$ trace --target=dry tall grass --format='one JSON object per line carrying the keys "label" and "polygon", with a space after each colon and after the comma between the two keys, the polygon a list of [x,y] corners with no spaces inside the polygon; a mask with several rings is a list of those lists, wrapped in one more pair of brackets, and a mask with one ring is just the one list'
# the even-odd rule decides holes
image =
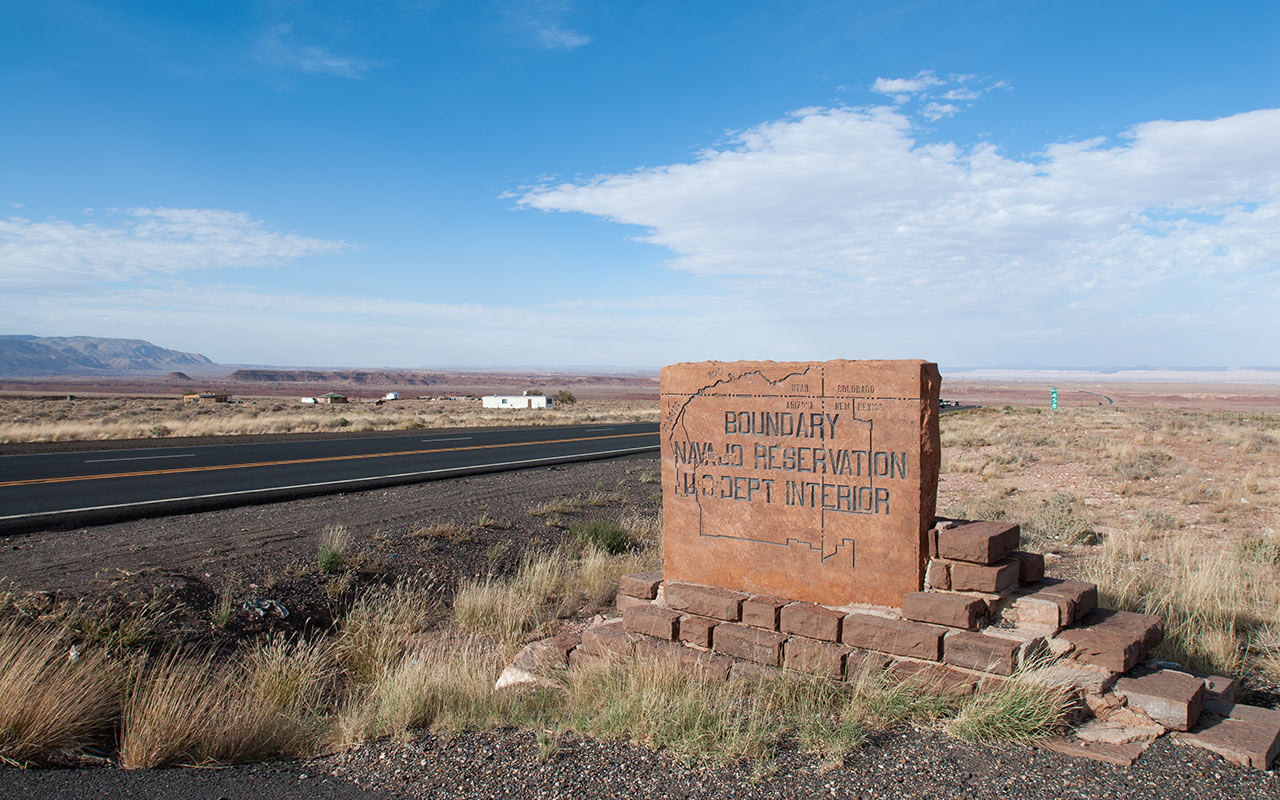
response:
{"label": "dry tall grass", "polygon": [[46,761],[66,751],[107,740],[112,722],[119,713],[121,681],[120,671],[106,659],[102,648],[72,649],[65,633],[59,630],[25,625],[17,621],[0,623],[0,758],[11,763]]}

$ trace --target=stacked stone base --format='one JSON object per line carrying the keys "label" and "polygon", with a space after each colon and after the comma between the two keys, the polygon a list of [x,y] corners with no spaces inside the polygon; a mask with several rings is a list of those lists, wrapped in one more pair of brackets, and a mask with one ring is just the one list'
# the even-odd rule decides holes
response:
{"label": "stacked stone base", "polygon": [[665,659],[717,680],[754,680],[776,668],[847,681],[888,670],[892,678],[964,695],[1003,682],[1016,672],[1023,679],[1071,690],[1083,721],[1071,737],[1043,742],[1051,750],[1130,765],[1156,737],[1173,730],[1179,742],[1204,747],[1242,765],[1268,770],[1280,749],[1280,711],[1234,704],[1236,681],[1230,677],[1194,675],[1147,658],[1163,637],[1163,622],[1157,617],[1099,608],[1096,585],[1044,577],[1044,557],[1018,550],[1019,526],[1004,523],[946,521],[930,532],[930,556],[923,590],[904,595],[901,609],[868,606],[837,608],[695,584],[664,581],[661,572],[623,576],[616,603],[622,617],[596,623],[578,635],[531,644],[512,667],[531,674],[547,664],[570,667],[601,658]]}

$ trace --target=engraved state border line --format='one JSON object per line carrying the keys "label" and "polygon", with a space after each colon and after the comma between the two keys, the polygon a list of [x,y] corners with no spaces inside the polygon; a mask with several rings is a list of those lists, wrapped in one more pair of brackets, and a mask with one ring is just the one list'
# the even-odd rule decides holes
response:
{"label": "engraved state border line", "polygon": [[0,482],[0,487],[12,487],[122,478],[192,473],[331,462],[467,451],[605,440],[656,435],[651,432],[634,433],[510,443],[464,446],[337,456],[331,456],[218,465],[213,465],[90,475],[29,479]]}

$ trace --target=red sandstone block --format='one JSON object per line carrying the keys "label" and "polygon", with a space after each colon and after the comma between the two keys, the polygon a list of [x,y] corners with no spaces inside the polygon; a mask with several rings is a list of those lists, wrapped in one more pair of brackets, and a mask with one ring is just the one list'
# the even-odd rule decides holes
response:
{"label": "red sandstone block", "polygon": [[779,626],[780,609],[790,601],[780,598],[756,595],[743,601],[741,609],[743,623],[773,631],[777,631]]}
{"label": "red sandstone block", "polygon": [[1176,734],[1178,741],[1208,749],[1237,764],[1265,770],[1270,768],[1280,750],[1280,727],[1263,722],[1232,718],[1205,717],[1192,732]]}
{"label": "red sandstone block", "polygon": [[676,639],[680,614],[672,609],[654,605],[632,607],[623,612],[624,627],[627,633],[641,634],[669,641]]}
{"label": "red sandstone block", "polygon": [[1071,656],[1076,660],[1102,667],[1113,672],[1126,672],[1140,662],[1163,639],[1163,622],[1155,616],[1108,610],[1097,610],[1078,623],[1078,627],[1062,631],[1059,637],[1072,643],[1074,647]]}
{"label": "red sandstone block", "polygon": [[949,562],[934,558],[929,561],[926,572],[926,587],[931,589],[945,591],[951,589],[951,585],[949,569]]}
{"label": "red sandstone block", "polygon": [[733,659],[733,664],[731,670],[731,679],[736,681],[757,682],[776,676],[778,670],[749,661]]}
{"label": "red sandstone block", "polygon": [[950,631],[945,637],[943,643],[943,661],[954,666],[988,672],[1006,676],[1011,675],[1014,669],[1020,642],[977,633],[958,631]]}
{"label": "red sandstone block", "polygon": [[978,616],[985,612],[986,607],[982,600],[944,592],[915,592],[903,596],[903,614],[907,619],[956,628],[971,629],[976,627]]}
{"label": "red sandstone block", "polygon": [[680,641],[701,648],[710,649],[712,645],[713,630],[720,621],[709,618],[692,615],[685,615],[680,618],[678,628]]}
{"label": "red sandstone block", "polygon": [[953,563],[950,570],[951,590],[956,591],[969,591],[989,593],[997,593],[1017,585],[1020,567],[1017,562],[1009,559],[994,565],[981,565],[964,562]]}
{"label": "red sandstone block", "polygon": [[780,614],[781,632],[796,634],[807,637],[832,642],[839,641],[841,621],[846,614],[819,605],[806,603],[795,603],[782,607]]}
{"label": "red sandstone block", "polygon": [[630,658],[633,653],[632,640],[625,631],[623,619],[616,619],[585,629],[581,636],[581,646],[572,652],[586,655],[619,658]]}
{"label": "red sandstone block", "polygon": [[741,617],[741,604],[749,596],[743,593],[720,588],[680,582],[667,582],[665,589],[664,603],[671,608],[693,614],[729,621],[738,621]]}
{"label": "red sandstone block", "polygon": [[618,594],[649,600],[655,599],[663,578],[663,572],[659,570],[648,572],[625,575],[620,578],[619,583]]}
{"label": "red sandstone block", "polygon": [[938,530],[938,557],[954,560],[983,564],[993,564],[1005,558],[1016,549],[1020,538],[1019,525],[1009,523],[982,521],[959,525],[953,528]]}
{"label": "red sandstone block", "polygon": [[942,639],[945,629],[917,623],[863,614],[850,614],[845,617],[842,628],[842,641],[851,646],[893,654],[937,661],[941,655]]}
{"label": "red sandstone block", "polygon": [[907,661],[894,662],[890,669],[890,674],[893,679],[905,684],[911,685],[930,692],[965,695],[973,693],[977,688],[979,681],[976,677],[938,664],[929,664]]}
{"label": "red sandstone block", "polygon": [[641,606],[653,605],[653,601],[622,594],[616,595],[616,607],[619,612],[625,612],[626,609]]}
{"label": "red sandstone block", "polygon": [[1126,699],[1128,705],[1139,710],[1154,721],[1174,730],[1188,731],[1197,723],[1202,710],[1205,691],[1204,680],[1187,674],[1170,670],[1159,670],[1142,676],[1120,678],[1116,683],[1113,691]]}
{"label": "red sandstone block", "polygon": [[788,669],[840,680],[844,676],[845,658],[849,648],[799,636],[792,636],[784,645],[784,666]]}
{"label": "red sandstone block", "polygon": [[1070,600],[1072,604],[1072,620],[1081,620],[1097,608],[1098,604],[1097,588],[1095,584],[1083,582],[1054,579],[1046,579],[1043,586],[1037,590],[1036,594],[1042,596],[1057,596]]}
{"label": "red sandstone block", "polygon": [[845,660],[846,668],[846,680],[857,681],[864,675],[873,676],[883,672],[893,663],[893,659],[885,654],[865,650],[853,649],[847,653]]}
{"label": "red sandstone block", "polygon": [[1038,581],[1044,578],[1045,563],[1043,554],[1020,551],[1014,551],[1009,557],[1019,563],[1019,582],[1025,584]]}
{"label": "red sandstone block", "polygon": [[733,661],[729,658],[711,653],[693,650],[672,642],[649,639],[642,639],[636,643],[637,658],[644,660],[674,663],[707,679],[717,681],[727,681]]}
{"label": "red sandstone block", "polygon": [[714,649],[722,654],[769,666],[777,667],[781,665],[782,647],[788,637],[775,632],[762,630],[739,624],[722,624],[717,626],[714,636]]}

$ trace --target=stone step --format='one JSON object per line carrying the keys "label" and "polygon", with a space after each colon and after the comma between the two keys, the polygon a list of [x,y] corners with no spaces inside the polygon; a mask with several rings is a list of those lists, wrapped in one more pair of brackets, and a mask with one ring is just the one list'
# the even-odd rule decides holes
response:
{"label": "stone step", "polygon": [[1098,666],[1117,673],[1127,672],[1143,660],[1163,639],[1163,621],[1155,616],[1103,609],[1098,609],[1076,623],[1072,628],[1062,631],[1058,637],[1074,645],[1070,657],[1081,662]]}
{"label": "stone step", "polygon": [[1017,524],[989,521],[979,521],[938,528],[930,534],[932,555],[945,559],[988,565],[994,564],[1008,557],[1017,549],[1020,538],[1020,528]]}
{"label": "stone step", "polygon": [[1165,669],[1119,678],[1114,687],[1114,692],[1126,700],[1128,707],[1138,710],[1157,723],[1174,730],[1187,731],[1196,725],[1203,708],[1205,693],[1205,681],[1185,673]]}
{"label": "stone step", "polygon": [[1239,765],[1264,770],[1270,769],[1280,751],[1280,726],[1262,719],[1247,719],[1206,715],[1190,732],[1174,734],[1176,741],[1210,750]]}

